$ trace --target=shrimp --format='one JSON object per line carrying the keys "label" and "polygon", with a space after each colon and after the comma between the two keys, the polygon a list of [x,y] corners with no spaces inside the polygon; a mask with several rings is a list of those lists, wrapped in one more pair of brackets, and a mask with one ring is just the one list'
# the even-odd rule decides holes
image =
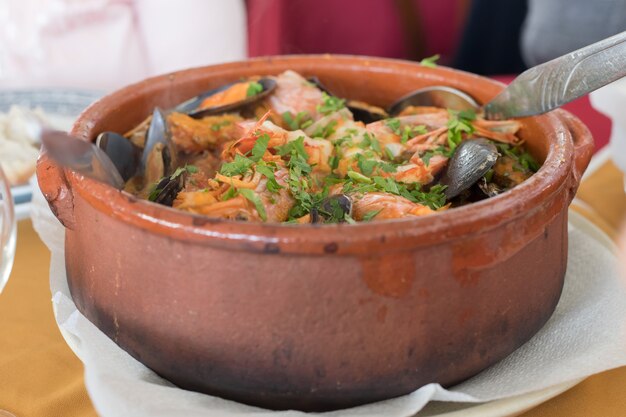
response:
{"label": "shrimp", "polygon": [[475,136],[482,137],[503,143],[514,144],[518,144],[521,142],[519,137],[515,136],[521,127],[521,123],[515,120],[493,121],[486,120],[480,117],[471,123],[473,124]]}
{"label": "shrimp", "polygon": [[415,203],[403,197],[392,194],[380,192],[371,192],[359,196],[353,197],[353,208],[352,217],[357,221],[361,221],[375,213],[374,218],[377,220],[400,218],[410,216],[421,216],[437,212],[427,206]]}
{"label": "shrimp", "polygon": [[[323,94],[319,89],[294,71],[288,70],[279,75],[275,78],[277,86],[273,94],[267,100],[270,109],[277,115],[282,115],[286,112],[296,115],[302,112],[309,115],[314,121],[318,119],[322,116],[317,109],[319,105],[323,104]],[[277,122],[282,125],[282,121]]]}
{"label": "shrimp", "polygon": [[[245,132],[237,140],[233,141],[224,147],[221,156],[222,160],[232,160],[236,154],[245,155],[251,151],[259,138],[264,135],[269,136],[268,149],[272,149],[278,146],[281,146],[287,143],[288,133],[287,131],[267,120],[272,113],[268,111],[258,122],[248,121],[241,122],[237,126],[239,132]],[[263,160],[270,161],[280,160],[280,157],[276,157],[267,150],[263,157]]]}

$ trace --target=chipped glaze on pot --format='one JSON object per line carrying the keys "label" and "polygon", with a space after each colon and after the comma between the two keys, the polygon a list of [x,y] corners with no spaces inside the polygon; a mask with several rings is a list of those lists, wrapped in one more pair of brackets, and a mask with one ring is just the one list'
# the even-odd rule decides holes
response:
{"label": "chipped glaze on pot", "polygon": [[[449,386],[472,376],[511,353],[537,332],[551,315],[561,294],[567,259],[567,209],[592,154],[592,137],[580,121],[562,110],[524,120],[521,135],[534,155],[545,162],[539,172],[515,189],[478,203],[421,218],[350,225],[267,225],[210,219],[151,204],[58,167],[42,154],[38,166],[39,185],[58,218],[66,227],[66,263],[70,290],[79,310],[120,346],[162,376],[181,387],[272,409],[331,410],[403,395],[433,381]],[[74,125],[73,134],[90,141],[101,131],[127,131],[158,106],[166,108],[200,92],[251,75],[275,74],[290,68],[307,76],[315,75],[336,94],[382,106],[415,89],[438,83],[462,89],[483,102],[498,94],[503,85],[485,78],[444,68],[426,68],[411,62],[347,56],[297,56],[260,59],[188,70],[146,80],[105,97],[86,110]]]}

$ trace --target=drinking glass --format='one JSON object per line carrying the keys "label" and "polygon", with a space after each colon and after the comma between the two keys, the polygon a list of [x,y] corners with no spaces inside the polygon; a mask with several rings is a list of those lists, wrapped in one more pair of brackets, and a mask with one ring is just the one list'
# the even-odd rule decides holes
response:
{"label": "drinking glass", "polygon": [[0,244],[2,248],[0,262],[0,291],[1,293],[6,284],[12,269],[14,259],[16,242],[16,221],[14,211],[14,205],[9,183],[0,165]]}

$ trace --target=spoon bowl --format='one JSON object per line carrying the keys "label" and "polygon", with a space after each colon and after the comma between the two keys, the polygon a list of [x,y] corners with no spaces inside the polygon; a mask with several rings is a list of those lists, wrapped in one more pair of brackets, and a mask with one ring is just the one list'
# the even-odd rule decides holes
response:
{"label": "spoon bowl", "polygon": [[388,113],[393,116],[397,116],[405,108],[411,106],[428,106],[446,108],[459,111],[472,109],[475,110],[481,106],[468,94],[456,88],[445,86],[429,86],[412,92],[402,97],[389,106]]}

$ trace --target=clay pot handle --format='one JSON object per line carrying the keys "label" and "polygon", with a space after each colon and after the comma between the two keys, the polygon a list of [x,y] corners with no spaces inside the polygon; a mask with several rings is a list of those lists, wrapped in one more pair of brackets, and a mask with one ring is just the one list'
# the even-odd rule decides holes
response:
{"label": "clay pot handle", "polygon": [[570,200],[574,198],[582,177],[589,163],[594,152],[594,142],[590,131],[579,119],[568,112],[563,110],[558,110],[561,118],[564,122],[569,130],[573,140],[574,149],[571,180],[570,185],[571,194],[570,195]]}
{"label": "clay pot handle", "polygon": [[74,229],[75,223],[73,208],[73,195],[63,169],[57,165],[43,152],[39,157],[37,164],[37,177],[39,186],[52,211],[59,221],[68,229]]}

